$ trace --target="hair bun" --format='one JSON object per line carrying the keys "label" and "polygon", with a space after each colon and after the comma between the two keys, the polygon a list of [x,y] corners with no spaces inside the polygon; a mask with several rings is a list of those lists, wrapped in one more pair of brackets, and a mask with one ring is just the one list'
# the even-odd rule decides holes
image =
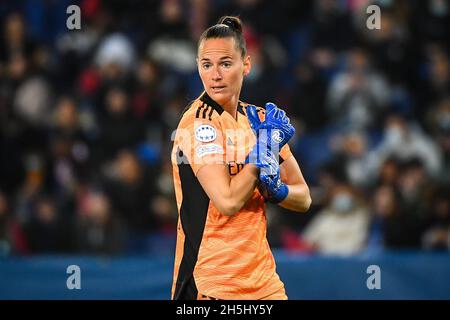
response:
{"label": "hair bun", "polygon": [[242,33],[242,25],[240,19],[236,17],[230,16],[224,16],[226,17],[222,17],[219,21],[220,24],[224,24],[231,28],[234,31],[238,33]]}

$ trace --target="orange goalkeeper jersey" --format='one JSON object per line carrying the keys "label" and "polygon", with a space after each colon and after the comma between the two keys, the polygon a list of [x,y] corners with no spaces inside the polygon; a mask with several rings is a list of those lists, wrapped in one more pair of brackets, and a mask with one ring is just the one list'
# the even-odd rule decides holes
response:
{"label": "orange goalkeeper jersey", "polygon": [[[256,140],[248,122],[246,114],[247,104],[239,102],[236,120],[205,93],[201,97],[191,103],[182,116],[175,137],[172,155],[173,175],[179,216],[177,228],[177,237],[172,294],[172,299],[196,299],[199,294],[218,299],[262,299],[284,289],[284,285],[277,274],[275,262],[266,237],[267,224],[264,199],[256,188],[252,196],[240,211],[231,216],[222,215],[210,200],[197,179],[196,174],[202,166],[214,163],[220,163],[227,166],[229,175],[233,178],[244,166],[245,158]],[[280,163],[292,155],[286,144],[280,152]],[[264,120],[264,108],[258,108],[259,117]]]}

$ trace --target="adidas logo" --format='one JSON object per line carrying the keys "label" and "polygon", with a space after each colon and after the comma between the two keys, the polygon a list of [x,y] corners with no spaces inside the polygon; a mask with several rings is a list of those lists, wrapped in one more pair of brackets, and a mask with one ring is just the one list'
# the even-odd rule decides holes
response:
{"label": "adidas logo", "polygon": [[227,140],[227,145],[232,146],[234,146],[235,145],[229,136]]}

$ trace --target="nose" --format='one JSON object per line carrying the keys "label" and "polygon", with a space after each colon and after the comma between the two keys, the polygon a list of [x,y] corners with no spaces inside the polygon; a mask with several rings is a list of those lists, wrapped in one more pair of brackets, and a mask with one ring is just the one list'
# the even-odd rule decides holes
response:
{"label": "nose", "polygon": [[213,73],[213,77],[211,78],[215,81],[218,81],[222,80],[222,76],[218,67],[214,67]]}

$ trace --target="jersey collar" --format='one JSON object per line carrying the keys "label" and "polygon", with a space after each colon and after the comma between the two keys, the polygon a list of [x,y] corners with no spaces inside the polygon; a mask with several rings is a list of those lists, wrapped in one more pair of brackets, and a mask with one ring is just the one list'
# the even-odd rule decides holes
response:
{"label": "jersey collar", "polygon": [[224,110],[222,106],[212,99],[205,91],[200,98],[200,100],[210,106],[218,112],[220,116],[222,114]]}
{"label": "jersey collar", "polygon": [[[201,95],[200,99],[201,101],[207,103],[205,104],[209,105],[219,113],[220,116],[224,111],[223,107],[209,96],[206,92],[206,91]],[[237,111],[242,114],[245,115],[244,111],[243,113],[243,108],[240,100],[239,99],[238,104]]]}

